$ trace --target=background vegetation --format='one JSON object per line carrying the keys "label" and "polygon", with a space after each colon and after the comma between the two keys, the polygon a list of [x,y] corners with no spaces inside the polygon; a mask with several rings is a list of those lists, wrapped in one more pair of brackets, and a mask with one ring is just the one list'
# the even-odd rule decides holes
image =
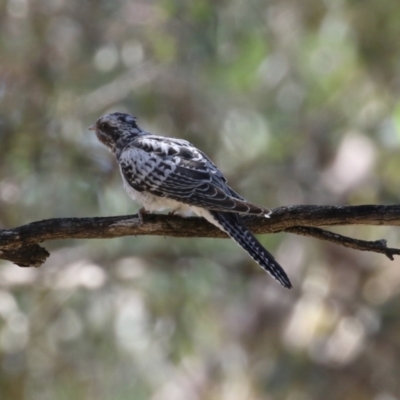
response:
{"label": "background vegetation", "polygon": [[[187,139],[206,152],[226,174],[231,185],[249,200],[272,207],[294,204],[336,204],[397,203],[400,196],[400,100],[400,8],[393,0],[229,0],[90,1],[81,0],[0,0],[0,228],[8,228],[43,218],[132,214],[137,208],[124,192],[114,159],[86,128],[102,114],[116,109],[137,115],[142,126],[151,132]],[[293,235],[283,234],[260,237],[289,273],[295,288],[289,292],[273,281],[232,241],[134,237],[113,240],[48,243],[55,252],[41,269],[21,269],[7,262],[0,262],[0,398],[16,400],[77,399],[116,400],[277,399],[290,400],[321,399],[400,400],[400,277],[399,260],[391,262],[381,255],[365,254]],[[349,227],[339,231],[364,239],[388,238],[390,246],[400,246],[400,229]]]}

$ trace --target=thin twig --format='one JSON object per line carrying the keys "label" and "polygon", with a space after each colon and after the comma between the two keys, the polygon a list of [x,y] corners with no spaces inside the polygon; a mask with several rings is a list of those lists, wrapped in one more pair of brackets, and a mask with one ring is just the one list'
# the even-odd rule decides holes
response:
{"label": "thin twig", "polygon": [[387,248],[387,241],[383,239],[375,241],[368,241],[356,239],[318,228],[298,226],[297,227],[288,228],[284,231],[300,235],[307,236],[323,240],[354,249],[364,251],[369,251],[383,254],[387,256],[390,260],[394,260],[394,255],[400,255],[400,249],[392,248]]}

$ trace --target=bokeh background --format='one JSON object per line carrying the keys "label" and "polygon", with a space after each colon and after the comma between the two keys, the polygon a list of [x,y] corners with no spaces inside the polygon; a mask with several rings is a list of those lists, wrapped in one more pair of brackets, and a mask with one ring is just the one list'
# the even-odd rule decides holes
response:
{"label": "bokeh background", "polygon": [[[230,0],[91,1],[83,0],[0,0],[0,228],[9,228],[44,218],[104,216],[133,213],[139,208],[124,193],[115,160],[86,128],[105,112],[120,110],[136,114],[142,127],[154,133],[183,138],[205,151],[225,173],[231,185],[249,200],[271,207],[296,204],[397,204],[400,196],[400,9],[394,0]],[[270,278],[242,250],[229,240],[132,237],[109,240],[63,241],[46,243],[52,257],[39,269],[24,269],[0,260],[0,399],[25,400],[82,399],[221,400],[306,400],[311,399],[400,400],[400,265],[380,255],[363,253],[287,233],[259,237],[289,273],[295,289],[287,291]],[[352,226],[336,231],[367,240],[386,238],[391,246],[400,246],[400,230],[395,228]]]}

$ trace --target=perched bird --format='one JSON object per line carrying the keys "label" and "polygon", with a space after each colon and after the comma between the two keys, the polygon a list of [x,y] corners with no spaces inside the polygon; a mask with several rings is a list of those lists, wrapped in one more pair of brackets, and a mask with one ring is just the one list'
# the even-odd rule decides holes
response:
{"label": "perched bird", "polygon": [[285,272],[270,253],[264,248],[245,225],[242,218],[243,215],[254,215],[268,217],[271,212],[269,209],[248,202],[227,185],[227,180],[213,162],[202,152],[188,142],[184,140],[153,135],[145,131],[138,126],[136,117],[125,113],[115,112],[101,117],[88,129],[95,131],[98,139],[114,153],[118,162],[125,188],[131,198],[143,205],[142,212],[167,210],[184,215],[195,214],[202,217],[225,232],[238,244],[266,271],[286,288],[292,288],[290,281]]}

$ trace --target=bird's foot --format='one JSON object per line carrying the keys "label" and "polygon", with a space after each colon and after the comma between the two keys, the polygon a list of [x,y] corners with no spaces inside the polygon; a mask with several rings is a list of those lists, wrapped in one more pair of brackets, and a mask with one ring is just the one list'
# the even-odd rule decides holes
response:
{"label": "bird's foot", "polygon": [[168,213],[169,216],[173,216],[177,214],[177,211],[175,210],[173,210],[169,212]]}
{"label": "bird's foot", "polygon": [[140,225],[143,225],[144,223],[143,219],[143,215],[148,213],[148,211],[143,207],[138,210],[138,217]]}

